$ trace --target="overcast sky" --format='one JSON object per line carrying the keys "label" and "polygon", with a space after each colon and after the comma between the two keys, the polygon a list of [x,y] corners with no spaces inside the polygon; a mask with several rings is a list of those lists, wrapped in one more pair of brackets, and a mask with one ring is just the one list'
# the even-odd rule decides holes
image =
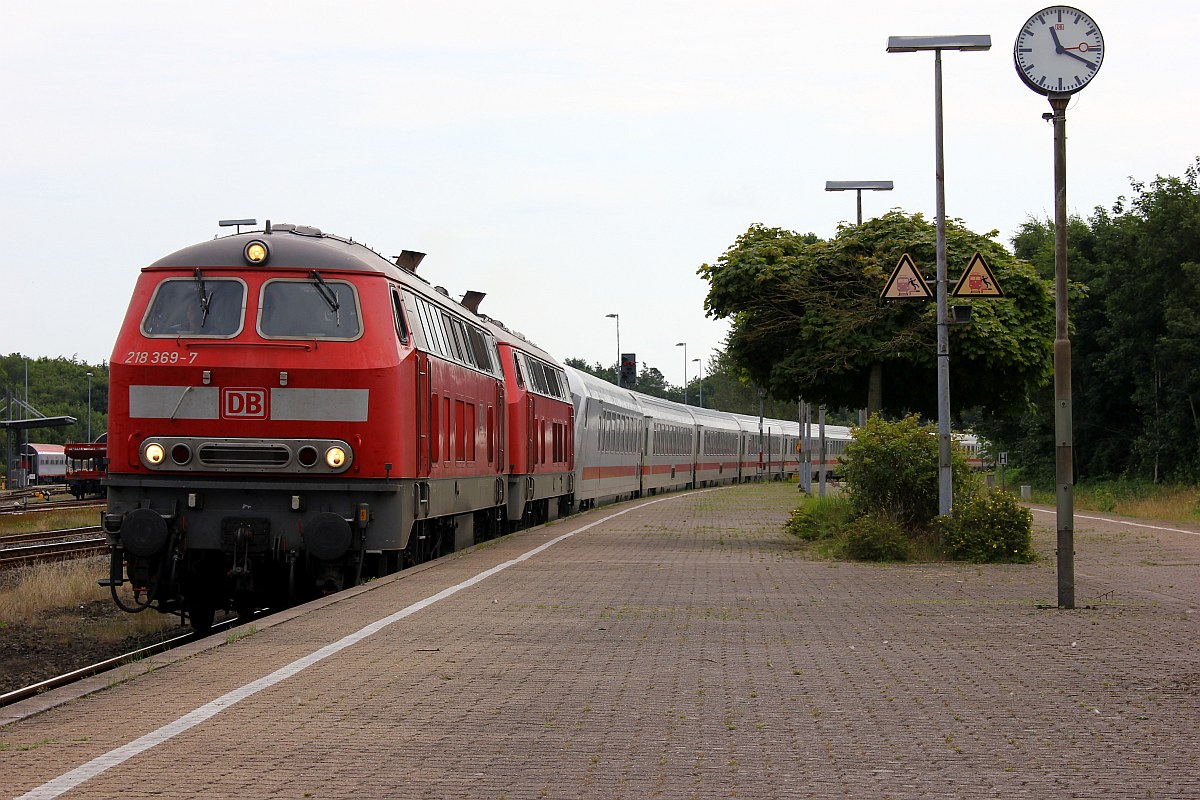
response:
{"label": "overcast sky", "polygon": [[[420,274],[459,297],[468,289],[488,292],[481,308],[558,356],[613,363],[617,355],[613,312],[620,315],[621,348],[681,384],[686,340],[688,359],[706,357],[723,341],[727,325],[705,318],[699,264],[716,260],[753,222],[831,237],[855,215],[854,193],[825,193],[826,180],[893,180],[894,192],[863,194],[866,217],[896,208],[934,218],[933,55],[885,53],[889,35],[989,34],[992,51],[944,55],[946,211],[980,233],[997,228],[1005,245],[1027,216],[1052,216],[1052,127],[1042,119],[1050,104],[1020,83],[1011,52],[1020,24],[1044,5],[1003,2],[660,2],[654,0],[459,2],[139,2],[7,3],[0,33],[0,86],[3,226],[1,352],[107,361],[139,269],[164,254],[219,234],[218,219],[244,217],[312,225],[363,242],[389,257],[405,249],[427,252]],[[1200,153],[1200,82],[1189,36],[1200,27],[1200,4],[1179,0],[1080,2],[1103,30],[1107,55],[1100,73],[1068,108],[1069,208],[1083,216],[1129,192],[1129,179],[1182,174]]]}

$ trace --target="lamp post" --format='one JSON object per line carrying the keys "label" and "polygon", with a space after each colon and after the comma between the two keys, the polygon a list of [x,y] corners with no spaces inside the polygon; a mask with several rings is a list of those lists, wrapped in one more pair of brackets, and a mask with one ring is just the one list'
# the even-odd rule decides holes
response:
{"label": "lamp post", "polygon": [[622,367],[620,340],[619,325],[619,314],[615,313],[606,314],[606,318],[612,318],[616,320],[616,336],[617,352],[616,369],[617,385],[620,389],[622,385],[621,378],[621,365]]}
{"label": "lamp post", "polygon": [[88,379],[88,411],[87,434],[87,441],[92,442],[91,431],[92,394],[92,384],[93,372],[87,372],[86,375]]}
{"label": "lamp post", "polygon": [[857,224],[861,225],[863,220],[862,215],[862,194],[863,190],[872,191],[893,191],[893,181],[826,181],[825,191],[857,191]]}
{"label": "lamp post", "polygon": [[679,342],[674,346],[680,346],[684,348],[684,379],[683,383],[684,387],[684,405],[688,405],[688,390],[687,367],[688,360],[687,357],[687,346],[686,342]]}
{"label": "lamp post", "polygon": [[699,363],[699,381],[698,385],[699,399],[699,407],[703,409],[703,362],[701,358],[692,359],[692,361]]}
{"label": "lamp post", "polygon": [[[835,191],[856,191],[857,197],[857,225],[861,226],[863,221],[862,210],[862,191],[893,191],[893,181],[826,181],[825,188],[826,192]],[[868,396],[868,407],[878,407],[882,396],[882,364],[877,364],[872,366],[869,379]],[[868,409],[859,409],[859,425],[865,427]]]}
{"label": "lamp post", "polygon": [[942,98],[942,50],[981,51],[991,49],[990,35],[960,35],[956,36],[889,36],[886,50],[890,53],[928,51],[934,51],[936,232],[937,276],[936,284],[938,445],[939,459],[939,515],[951,514],[953,502],[949,391],[949,345],[947,311],[947,271]]}

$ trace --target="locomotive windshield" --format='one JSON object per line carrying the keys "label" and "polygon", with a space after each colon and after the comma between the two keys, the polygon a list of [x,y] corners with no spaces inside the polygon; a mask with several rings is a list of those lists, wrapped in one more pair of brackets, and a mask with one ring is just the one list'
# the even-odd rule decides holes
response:
{"label": "locomotive windshield", "polygon": [[282,279],[269,281],[263,286],[260,306],[259,331],[266,338],[308,338],[349,340],[358,338],[361,333],[360,315],[356,291],[351,284],[341,281],[330,281],[315,278],[307,280]]}
{"label": "locomotive windshield", "polygon": [[201,336],[208,337],[231,337],[240,333],[245,307],[245,285],[237,279],[204,278],[198,274],[195,278],[170,278],[163,281],[156,289],[142,324],[142,332],[149,337]]}

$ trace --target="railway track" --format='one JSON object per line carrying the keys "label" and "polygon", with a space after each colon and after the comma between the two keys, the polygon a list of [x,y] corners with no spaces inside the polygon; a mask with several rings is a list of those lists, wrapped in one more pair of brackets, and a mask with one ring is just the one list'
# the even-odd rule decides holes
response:
{"label": "railway track", "polygon": [[73,498],[53,501],[32,501],[27,497],[12,498],[6,497],[0,501],[0,515],[20,514],[40,511],[69,510],[92,507],[103,507],[107,501],[102,499],[80,501]]}
{"label": "railway track", "polygon": [[18,534],[0,537],[0,571],[40,562],[65,560],[104,554],[107,550],[106,538],[100,526],[87,527]]}
{"label": "railway track", "polygon": [[167,639],[161,642],[109,658],[88,666],[57,676],[0,695],[0,707],[6,706],[61,686],[70,684],[125,663],[129,663],[143,659],[151,655],[168,651],[221,633],[226,630],[258,619],[272,612],[269,608],[247,617],[240,617],[216,623],[205,634],[189,633]]}

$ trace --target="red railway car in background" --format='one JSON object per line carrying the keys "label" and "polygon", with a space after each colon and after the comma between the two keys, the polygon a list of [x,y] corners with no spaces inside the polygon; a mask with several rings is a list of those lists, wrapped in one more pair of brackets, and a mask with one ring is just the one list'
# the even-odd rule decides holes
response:
{"label": "red railway car in background", "polygon": [[68,443],[63,446],[64,454],[67,459],[65,480],[68,492],[81,501],[87,496],[106,497],[106,489],[103,483],[107,473],[107,434],[103,434],[93,442]]}

